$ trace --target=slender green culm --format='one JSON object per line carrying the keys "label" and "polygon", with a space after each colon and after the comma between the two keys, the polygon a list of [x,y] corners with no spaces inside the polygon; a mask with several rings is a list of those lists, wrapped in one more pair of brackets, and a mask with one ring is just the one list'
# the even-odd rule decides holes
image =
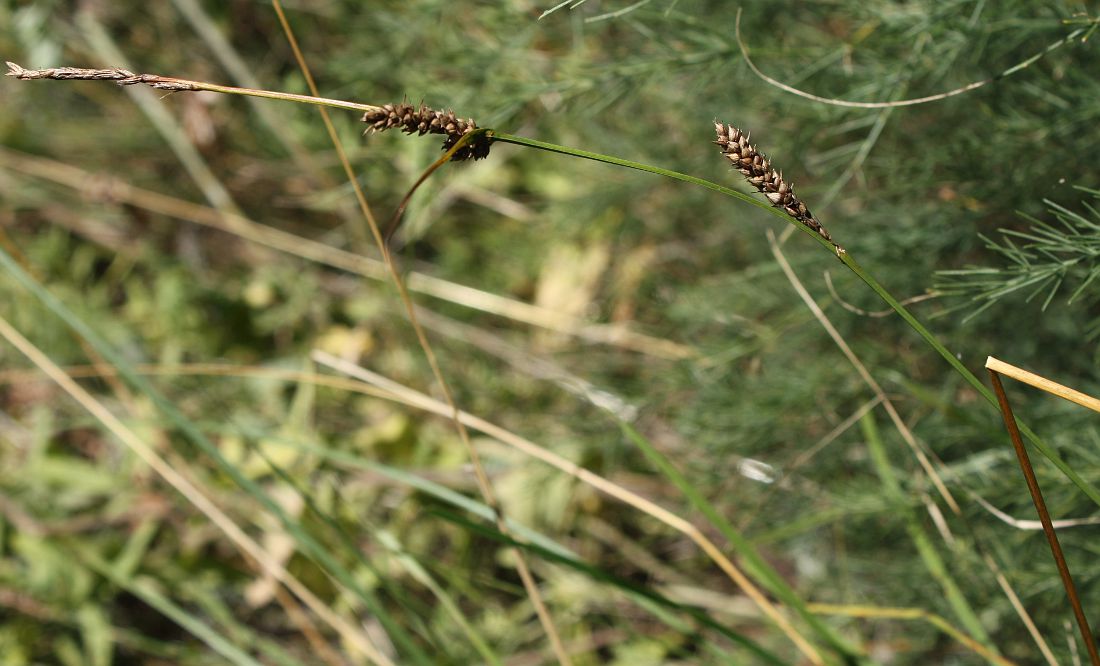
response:
{"label": "slender green culm", "polygon": [[[837,251],[839,246],[785,212],[749,195],[698,177],[629,160],[489,130],[489,134],[493,140],[634,169],[702,186],[766,210],[813,238],[831,252],[893,310],[972,387],[994,408],[998,409],[995,395],[906,308],[846,251]],[[1022,422],[1019,427],[1029,441],[1093,502],[1100,506],[1100,491],[1077,473],[1051,448]]]}
{"label": "slender green culm", "polygon": [[945,598],[960,622],[970,634],[994,654],[999,654],[996,647],[951,574],[946,564],[922,525],[909,507],[905,492],[891,464],[872,412],[868,412],[859,420],[867,445],[871,460],[886,495],[899,511],[903,511],[906,530],[929,574],[939,583]]}
{"label": "slender green culm", "polygon": [[846,663],[859,663],[864,657],[808,609],[803,601],[772,567],[760,556],[750,542],[733,527],[725,517],[721,515],[713,505],[705,499],[682,473],[642,435],[628,424],[620,420],[619,424],[624,435],[637,446],[651,463],[688,498],[692,505],[705,516],[708,521],[723,534],[746,564],[749,572],[759,580],[785,604],[795,611],[818,635],[837,652]]}

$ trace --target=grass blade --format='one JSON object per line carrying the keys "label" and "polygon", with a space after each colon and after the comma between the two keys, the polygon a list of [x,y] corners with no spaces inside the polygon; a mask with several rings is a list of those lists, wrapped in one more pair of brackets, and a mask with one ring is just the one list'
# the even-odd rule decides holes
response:
{"label": "grass blade", "polygon": [[858,652],[811,612],[803,601],[782,579],[776,571],[761,558],[749,541],[734,528],[696,489],[650,442],[627,423],[620,422],[624,435],[639,447],[652,464],[687,497],[691,504],[705,516],[709,522],[723,534],[741,558],[745,560],[748,570],[759,579],[784,603],[797,612],[810,627],[839,654],[847,661],[859,660],[860,656]]}

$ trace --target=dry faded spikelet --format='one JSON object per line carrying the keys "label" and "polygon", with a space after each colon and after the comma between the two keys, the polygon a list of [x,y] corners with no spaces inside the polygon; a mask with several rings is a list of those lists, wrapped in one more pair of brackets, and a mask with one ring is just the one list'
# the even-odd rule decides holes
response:
{"label": "dry faded spikelet", "polygon": [[190,91],[199,89],[193,82],[150,74],[138,74],[122,68],[94,69],[63,67],[28,70],[15,63],[7,61],[8,71],[6,75],[23,80],[45,79],[66,80],[115,80],[117,84],[123,86],[145,84],[157,89],[173,91]]}
{"label": "dry faded spikelet", "polygon": [[[449,150],[465,135],[478,128],[472,119],[459,119],[451,110],[443,111],[431,109],[423,105],[416,107],[405,102],[397,104],[388,104],[365,113],[362,120],[370,125],[369,131],[379,132],[396,127],[409,134],[442,134],[448,136],[443,145],[443,150]],[[469,159],[480,159],[486,157],[489,151],[489,141],[485,138],[479,138],[455,152],[452,159],[458,161]]]}
{"label": "dry faded spikelet", "polygon": [[750,143],[748,134],[735,127],[715,122],[715,129],[718,137],[715,143],[721,148],[722,152],[756,189],[763,193],[773,206],[782,210],[805,226],[832,242],[830,234],[814,217],[805,204],[794,194],[793,185],[785,181],[781,173],[771,167],[769,160]]}

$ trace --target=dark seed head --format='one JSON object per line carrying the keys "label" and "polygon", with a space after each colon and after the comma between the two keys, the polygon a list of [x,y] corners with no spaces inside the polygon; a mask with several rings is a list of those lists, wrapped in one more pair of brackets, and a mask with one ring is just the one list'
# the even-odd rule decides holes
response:
{"label": "dark seed head", "polygon": [[748,134],[733,126],[715,122],[717,138],[715,142],[734,168],[741,172],[751,185],[763,194],[773,206],[780,209],[831,242],[831,237],[827,231],[812,215],[805,204],[795,195],[793,185],[786,181],[780,172],[772,168],[769,160],[750,143]]}
{"label": "dark seed head", "polygon": [[[399,104],[388,104],[364,114],[363,121],[369,125],[368,131],[379,132],[398,127],[408,134],[436,134],[447,135],[442,147],[444,151],[449,150],[465,135],[475,130],[477,126],[472,119],[459,120],[451,110],[443,111],[431,109],[423,105],[416,107],[403,102]],[[485,138],[479,138],[454,153],[452,160],[480,159],[486,157],[489,151],[489,141]]]}

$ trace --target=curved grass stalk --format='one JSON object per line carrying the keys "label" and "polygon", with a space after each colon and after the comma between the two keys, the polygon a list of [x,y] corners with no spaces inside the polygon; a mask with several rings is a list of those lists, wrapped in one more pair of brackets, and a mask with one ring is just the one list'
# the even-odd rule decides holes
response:
{"label": "curved grass stalk", "polygon": [[1073,41],[1079,36],[1084,43],[1097,26],[1097,21],[1085,20],[1092,25],[1087,28],[1079,28],[1050,44],[1043,50],[991,77],[973,82],[947,91],[917,98],[877,102],[867,102],[851,101],[820,96],[796,88],[769,76],[760,70],[750,57],[748,49],[742,38],[740,28],[741,8],[738,8],[735,20],[735,38],[745,62],[752,72],[765,82],[785,92],[820,103],[847,108],[876,109],[893,108],[917,105],[938,101],[969,92],[1008,77],[1026,68],[1060,47]]}
{"label": "curved grass stalk", "polygon": [[[590,486],[651,516],[688,537],[756,604],[763,614],[775,623],[813,664],[824,663],[816,649],[802,636],[743,572],[694,524],[664,508],[530,441],[466,412],[460,412],[458,416],[468,426],[567,473]],[[313,351],[312,358],[317,362],[398,397],[408,405],[443,416],[450,416],[446,405],[427,396],[378,375],[362,367],[342,360],[320,351]],[[759,570],[777,580],[779,575],[758,557]],[[797,610],[800,600],[792,593],[783,600]],[[812,625],[815,620],[811,614],[802,613]],[[746,543],[750,560],[756,552]],[[822,625],[818,629],[827,633],[827,628]],[[834,644],[841,645],[838,638]]]}
{"label": "curved grass stalk", "polygon": [[[996,396],[907,309],[846,251],[762,200],[707,180],[675,171],[615,157],[534,140],[490,130],[491,140],[519,145],[638,170],[698,185],[754,205],[792,225],[836,255],[840,261],[871,289],[995,409],[999,410]],[[1020,429],[1027,439],[1076,486],[1100,507],[1100,491],[1074,471],[1063,459],[1028,427],[1020,422]]]}

